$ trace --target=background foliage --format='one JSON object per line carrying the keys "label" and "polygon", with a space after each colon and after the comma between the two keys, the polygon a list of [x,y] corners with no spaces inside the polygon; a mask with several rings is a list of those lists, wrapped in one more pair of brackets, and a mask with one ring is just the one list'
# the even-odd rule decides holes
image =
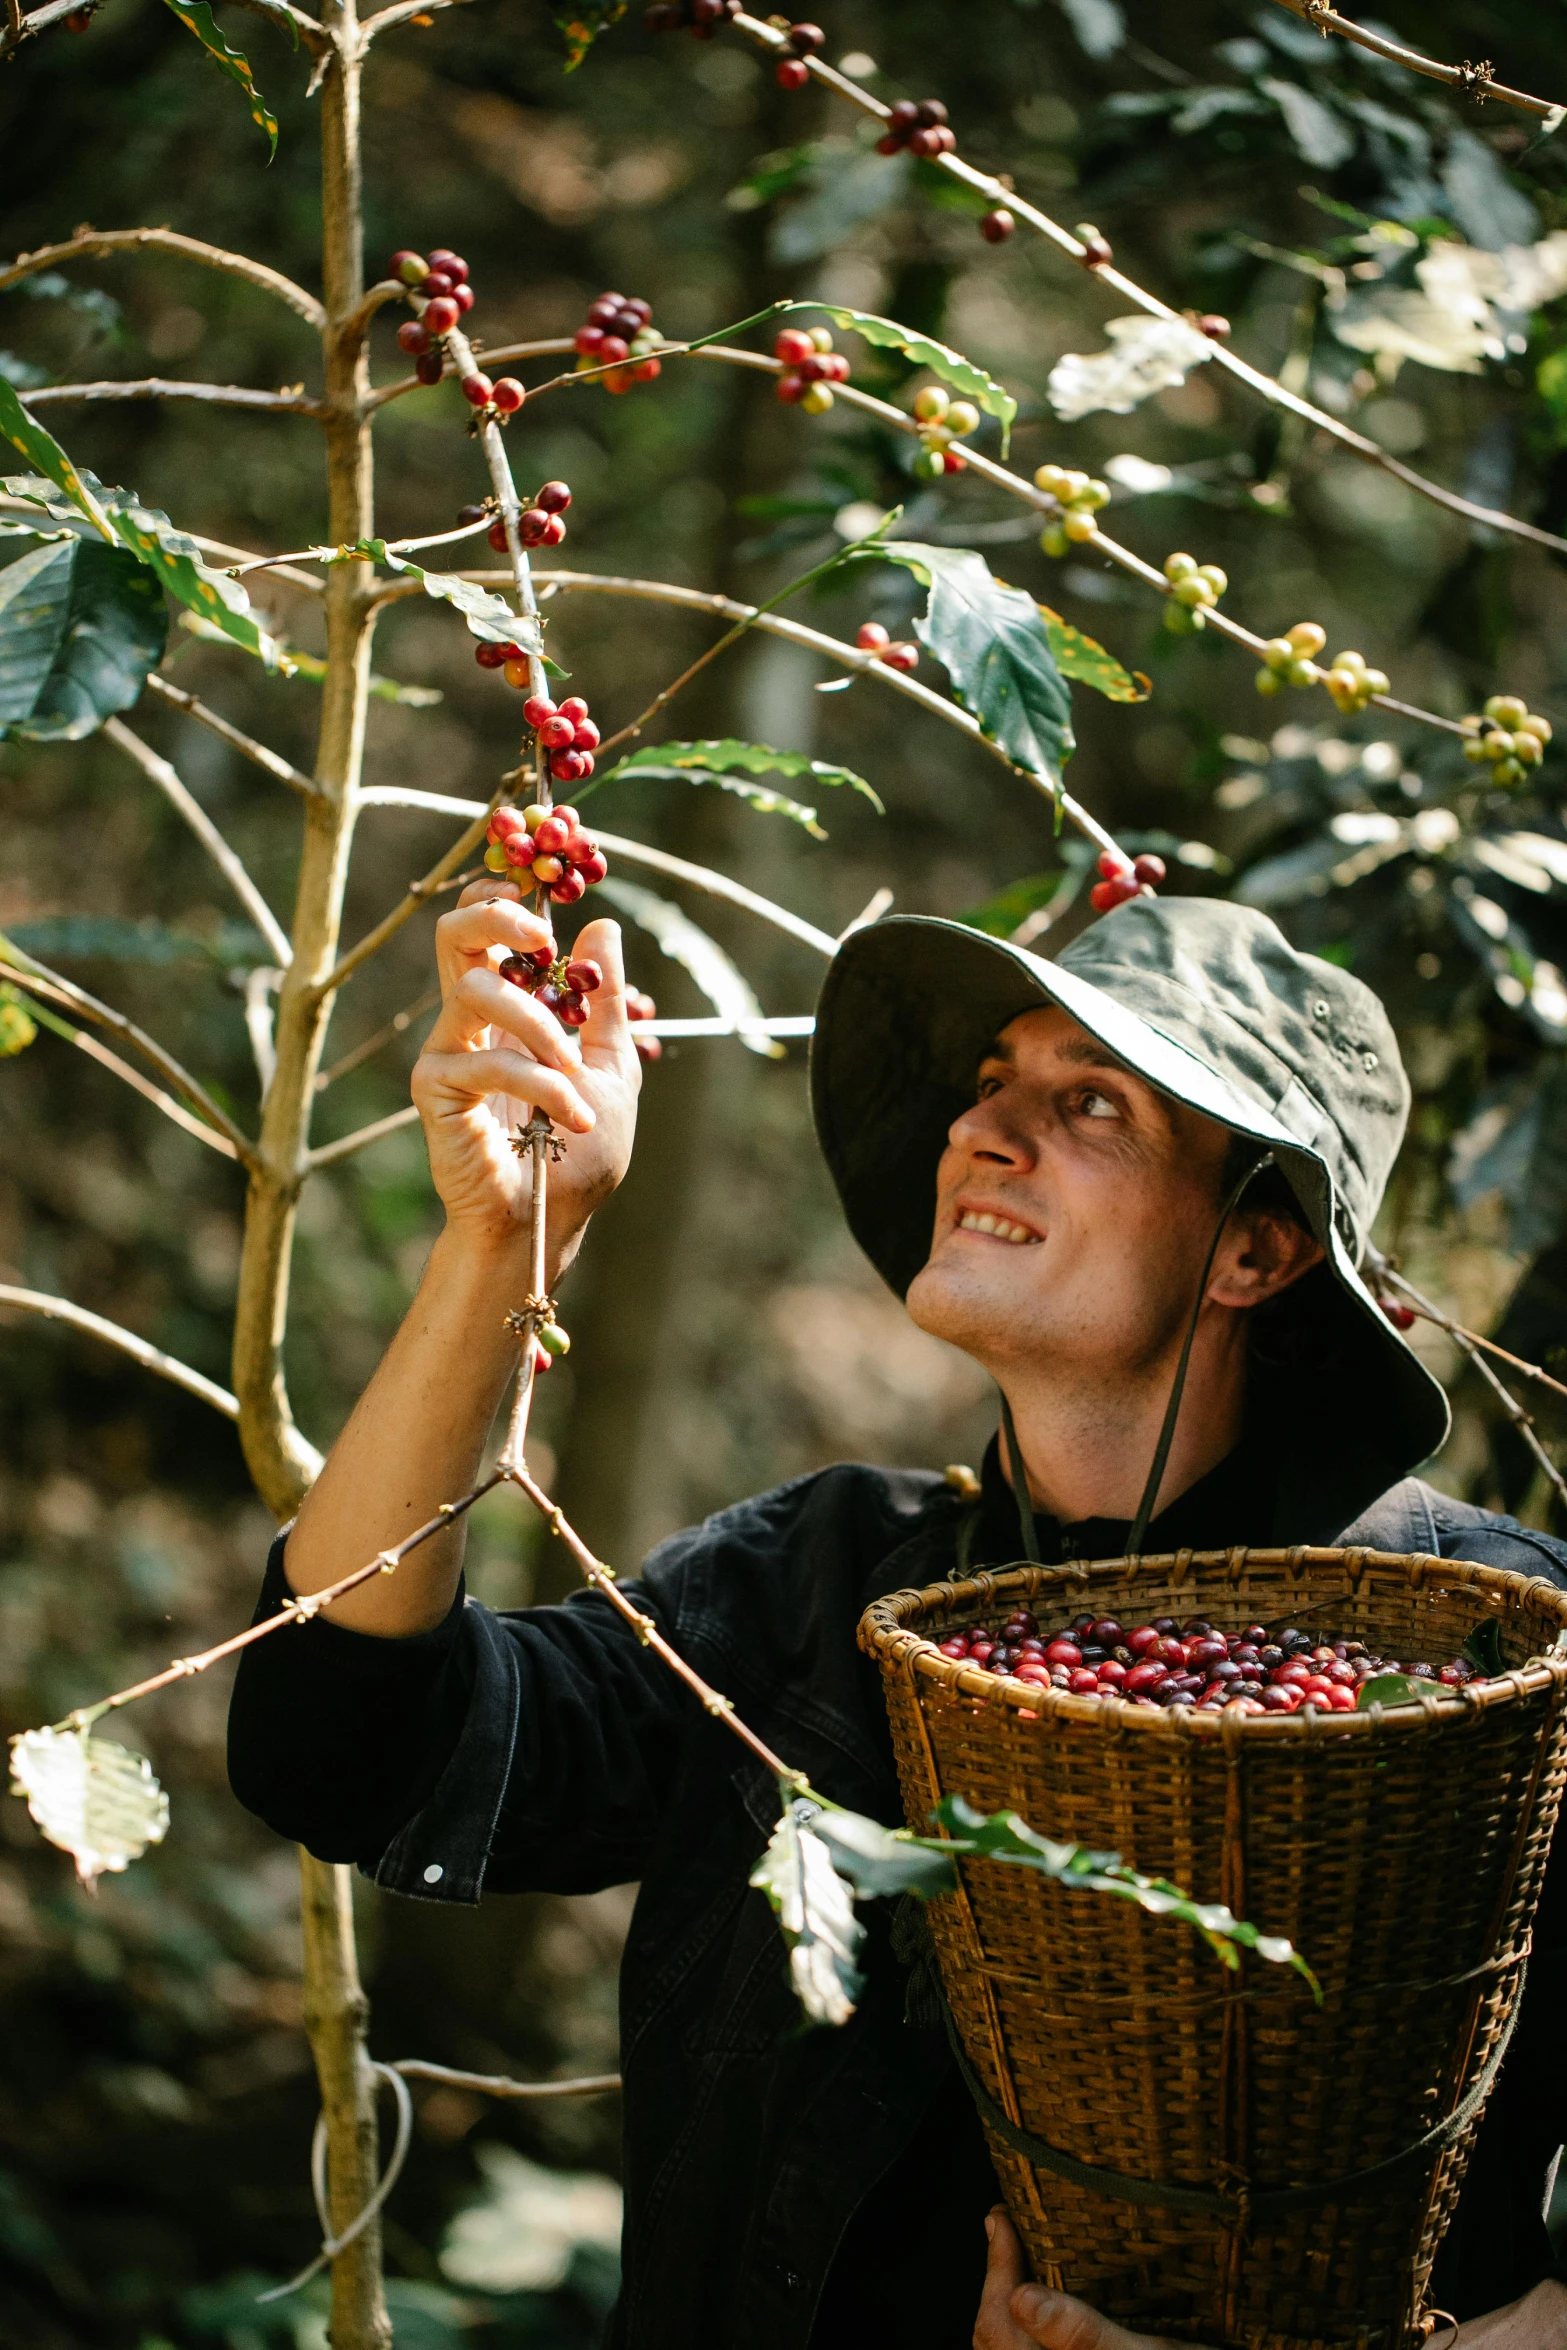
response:
{"label": "background foliage", "polygon": [[[389,40],[370,71],[369,250],[456,243],[471,259],[488,341],[571,332],[602,285],[647,295],[665,333],[699,333],[791,293],[891,315],[968,351],[1019,396],[1015,459],[1112,470],[1115,533],[1155,562],[1177,545],[1226,567],[1232,608],[1266,633],[1314,616],[1430,707],[1458,716],[1503,686],[1564,717],[1560,562],[1467,527],[1204,370],[1130,414],[1056,423],[1043,388],[1060,355],[1102,349],[1105,297],[1032,238],[986,248],[953,188],[869,147],[818,92],[789,98],[739,42],[650,41],[632,14],[569,79],[547,8],[488,0]],[[848,412],[810,424],[739,371],[670,367],[654,390],[560,400],[529,429],[538,472],[571,480],[577,561],[759,596],[902,499],[906,539],[972,547],[1155,682],[1136,707],[1076,696],[1071,789],[1126,838],[1194,842],[1171,886],[1237,890],[1385,992],[1402,1032],[1418,1103],[1382,1237],[1472,1322],[1549,1361],[1567,1288],[1567,1034],[1566,839],[1555,754],[1530,800],[1501,805],[1430,732],[1254,696],[1248,664],[1210,636],[1171,637],[1152,600],[1083,553],[1049,564],[1027,520],[976,481],[915,482],[904,446]],[[1178,304],[1227,313],[1244,354],[1465,494],[1567,528],[1567,310],[1549,303],[1501,318],[1498,355],[1477,357],[1429,302],[1423,360],[1396,347],[1434,244],[1527,248],[1567,224],[1567,146],[1348,51],[1269,5],[1027,0],[828,0],[829,55],[875,60],[886,95],[941,93],[968,154],[1067,220],[1093,218],[1132,274]],[[172,1840],[89,1902],[15,1805],[0,1808],[0,2342],[36,2349],[315,2339],[316,2304],[265,2335],[243,2279],[287,2273],[315,2241],[303,2160],[315,2100],[299,2018],[293,1857],[236,1809],[224,1781],[217,1675],[164,1699],[139,1728],[178,1807]],[[709,1507],[835,1458],[975,1459],[990,1411],[973,1368],[910,1329],[844,1240],[809,1138],[802,1062],[698,1043],[651,1071],[636,1165],[570,1283],[575,1349],[542,1403],[563,1506],[601,1553],[622,1562]],[[222,1422],[85,1341],[13,1319],[0,1346],[0,1672],[7,1729],[47,1719],[243,1619],[270,1531]],[[864,688],[818,698],[809,659],[754,640],[694,691],[680,731],[785,744],[867,775],[888,807],[830,794],[828,839],[658,779],[617,785],[602,820],[717,862],[835,932],[886,882],[902,908],[1025,920],[1062,864],[1044,815],[991,761]],[[281,129],[270,169],[244,103],[157,0],[111,0],[86,33],[32,43],[0,78],[7,247],[163,219],[310,279],[320,223],[306,62],[250,17],[237,32]],[[0,928],[127,1009],[248,1111],[255,1087],[232,969],[255,956],[188,833],[109,742],[5,745]],[[221,1381],[238,1238],[236,1177],[49,1034],[0,1070],[0,1275],[107,1312]],[[609,2285],[601,2189],[542,2187],[526,2156],[568,2173],[614,2171],[612,2102],[522,2120],[438,2090],[391,2208],[399,2342],[591,2342]],[[629,1898],[502,1900],[467,1918],[365,1898],[377,2051],[536,2071],[614,2062],[614,1961]],[[245,287],[157,256],[87,265],[0,296],[0,368],[15,383],[157,373],[287,385],[303,364],[292,324]],[[296,1281],[290,1376],[302,1424],[327,1442],[402,1311],[435,1224],[421,1148],[403,1132],[311,1187]],[[320,537],[316,446],[306,423],[147,404],[47,414],[81,461],[211,535],[284,548]],[[374,704],[370,778],[485,794],[511,754],[510,712],[440,611],[405,603],[382,624],[376,665],[422,697]],[[285,907],[296,810],[211,737],[159,706],[136,715]],[[568,660],[613,726],[706,639],[670,612],[576,600],[556,623]],[[445,394],[416,395],[385,419],[381,528],[437,530],[483,485]],[[1387,6],[1404,37],[1553,97],[1567,90],[1567,45],[1549,18],[1462,0]],[[178,636],[176,676],[308,766],[316,692]],[[365,927],[445,842],[447,821],[386,811],[361,830],[346,935]],[[1462,1390],[1460,1432],[1437,1477],[1489,1503],[1543,1510],[1515,1442]],[[428,986],[428,923],[413,923],[341,1004],[327,1057],[342,1056]],[[473,1587],[499,1605],[564,1588],[511,1503],[474,1526]],[[775,1012],[808,1010],[818,969],[805,951],[701,911]],[[323,1137],[400,1107],[419,1024],[331,1089]],[[924,591],[890,564],[835,579],[829,625],[877,616],[904,637]],[[548,2248],[529,2278],[484,2265],[484,2213]],[[705,1008],[644,937],[633,970],[669,1013]],[[897,386],[904,363],[843,338],[861,383]]]}

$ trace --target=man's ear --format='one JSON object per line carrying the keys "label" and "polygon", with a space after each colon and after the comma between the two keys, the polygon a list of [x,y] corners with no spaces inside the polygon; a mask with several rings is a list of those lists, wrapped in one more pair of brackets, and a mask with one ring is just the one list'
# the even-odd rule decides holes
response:
{"label": "man's ear", "polygon": [[1324,1250],[1311,1233],[1292,1216],[1272,1209],[1246,1210],[1243,1206],[1232,1218],[1218,1254],[1208,1290],[1209,1301],[1233,1308],[1255,1308],[1291,1286],[1324,1259]]}

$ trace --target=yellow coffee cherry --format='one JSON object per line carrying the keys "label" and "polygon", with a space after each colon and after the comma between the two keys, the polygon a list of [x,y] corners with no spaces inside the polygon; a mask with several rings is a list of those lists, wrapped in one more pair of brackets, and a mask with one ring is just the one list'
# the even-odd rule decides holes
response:
{"label": "yellow coffee cherry", "polygon": [[508,869],[508,860],[504,848],[497,844],[492,844],[486,848],[483,861],[487,869],[493,873],[504,874]]}
{"label": "yellow coffee cherry", "polygon": [[1053,463],[1046,463],[1037,468],[1034,477],[1034,485],[1042,491],[1063,503],[1069,502],[1072,482],[1082,477],[1074,476],[1068,469]]}
{"label": "yellow coffee cherry", "polygon": [[1076,507],[1068,508],[1062,522],[1062,528],[1068,540],[1076,544],[1085,543],[1098,535],[1098,525],[1093,514]]}
{"label": "yellow coffee cherry", "polygon": [[1508,758],[1498,762],[1493,771],[1493,780],[1500,785],[1510,786],[1522,781],[1525,773],[1523,766],[1514,758]]}
{"label": "yellow coffee cherry", "polygon": [[1538,765],[1543,757],[1544,746],[1530,729],[1520,726],[1513,736],[1513,757],[1526,768]]}
{"label": "yellow coffee cherry", "polygon": [[1067,554],[1070,545],[1063,522],[1053,521],[1046,524],[1041,534],[1039,543],[1042,551],[1048,556],[1059,559]]}
{"label": "yellow coffee cherry", "polygon": [[1549,720],[1538,714],[1526,713],[1525,717],[1519,721],[1517,731],[1532,734],[1543,746],[1552,740],[1552,726]]}
{"label": "yellow coffee cherry", "polygon": [[1270,698],[1278,694],[1282,688],[1283,680],[1279,672],[1272,667],[1264,667],[1255,672],[1254,683],[1257,692],[1265,698]]}
{"label": "yellow coffee cherry", "polygon": [[831,331],[824,327],[818,327],[809,331],[818,353],[830,353],[834,347]]}
{"label": "yellow coffee cherry", "polygon": [[1313,685],[1321,681],[1323,673],[1309,657],[1293,659],[1284,674],[1287,682],[1292,686],[1301,687]]}
{"label": "yellow coffee cherry", "polygon": [[1390,681],[1387,674],[1377,669],[1367,669],[1364,674],[1368,697],[1385,696],[1390,692]]}
{"label": "yellow coffee cherry", "polygon": [[1172,582],[1194,576],[1198,570],[1196,559],[1188,553],[1173,552],[1165,558],[1164,568],[1165,576]]}
{"label": "yellow coffee cherry", "polygon": [[1090,510],[1101,509],[1109,503],[1112,495],[1109,485],[1101,480],[1089,477],[1077,493],[1074,502],[1080,506]]}
{"label": "yellow coffee cherry", "polygon": [[945,423],[951,433],[960,437],[970,435],[978,429],[981,421],[980,411],[970,402],[960,400],[951,402],[946,412]]}
{"label": "yellow coffee cherry", "polygon": [[1264,659],[1270,669],[1277,672],[1283,672],[1296,657],[1294,647],[1288,638],[1271,639],[1263,646]]}
{"label": "yellow coffee cherry", "polygon": [[1218,600],[1211,583],[1198,572],[1176,579],[1169,591],[1175,602],[1189,609],[1213,606]]}
{"label": "yellow coffee cherry", "polygon": [[798,404],[803,411],[810,415],[821,415],[831,410],[834,405],[834,396],[827,383],[818,382],[808,385],[802,394]]}
{"label": "yellow coffee cherry", "polygon": [[1513,730],[1520,726],[1529,714],[1527,703],[1520,697],[1512,695],[1494,695],[1484,703],[1484,716],[1503,730]]}
{"label": "yellow coffee cherry", "polygon": [[1295,625],[1285,633],[1295,656],[1308,659],[1320,652],[1326,644],[1326,631],[1316,622],[1304,621]]}
{"label": "yellow coffee cherry", "polygon": [[939,422],[948,415],[949,397],[945,389],[938,385],[929,385],[922,388],[915,396],[913,403],[913,414],[918,421],[925,423]]}
{"label": "yellow coffee cherry", "polygon": [[1215,564],[1209,563],[1199,566],[1198,576],[1205,580],[1212,589],[1215,599],[1219,598],[1227,591],[1228,583],[1227,575],[1221,567]]}
{"label": "yellow coffee cherry", "polygon": [[[1489,756],[1485,741],[1478,731],[1466,736],[1463,745],[1463,754],[1466,760],[1475,764],[1485,763]],[[1477,725],[1479,721],[1470,721]]]}
{"label": "yellow coffee cherry", "polygon": [[1493,763],[1499,763],[1512,757],[1514,748],[1514,739],[1511,733],[1493,728],[1482,737],[1482,746],[1485,757]]}

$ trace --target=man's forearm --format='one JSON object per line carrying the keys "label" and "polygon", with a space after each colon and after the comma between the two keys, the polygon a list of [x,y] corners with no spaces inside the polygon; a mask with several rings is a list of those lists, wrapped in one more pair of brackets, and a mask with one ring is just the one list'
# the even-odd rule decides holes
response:
{"label": "man's forearm", "polygon": [[[302,1597],[325,1586],[395,1544],[474,1484],[498,1403],[519,1356],[516,1341],[504,1328],[504,1314],[527,1293],[527,1235],[491,1246],[448,1228],[438,1239],[406,1319],[334,1447],[290,1534],[286,1556],[287,1582]],[[461,1567],[463,1535],[460,1523],[423,1543],[391,1576],[378,1576],[334,1605],[331,1620],[351,1629],[393,1637],[419,1632],[440,1621],[450,1606]]]}

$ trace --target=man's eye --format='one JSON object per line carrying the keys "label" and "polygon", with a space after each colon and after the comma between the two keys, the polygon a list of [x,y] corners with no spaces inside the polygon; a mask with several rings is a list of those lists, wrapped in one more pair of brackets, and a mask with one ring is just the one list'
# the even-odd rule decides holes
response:
{"label": "man's eye", "polygon": [[1101,1092],[1090,1089],[1079,1095],[1079,1108],[1084,1115],[1096,1118],[1115,1118],[1120,1115],[1118,1105],[1109,1097]]}

